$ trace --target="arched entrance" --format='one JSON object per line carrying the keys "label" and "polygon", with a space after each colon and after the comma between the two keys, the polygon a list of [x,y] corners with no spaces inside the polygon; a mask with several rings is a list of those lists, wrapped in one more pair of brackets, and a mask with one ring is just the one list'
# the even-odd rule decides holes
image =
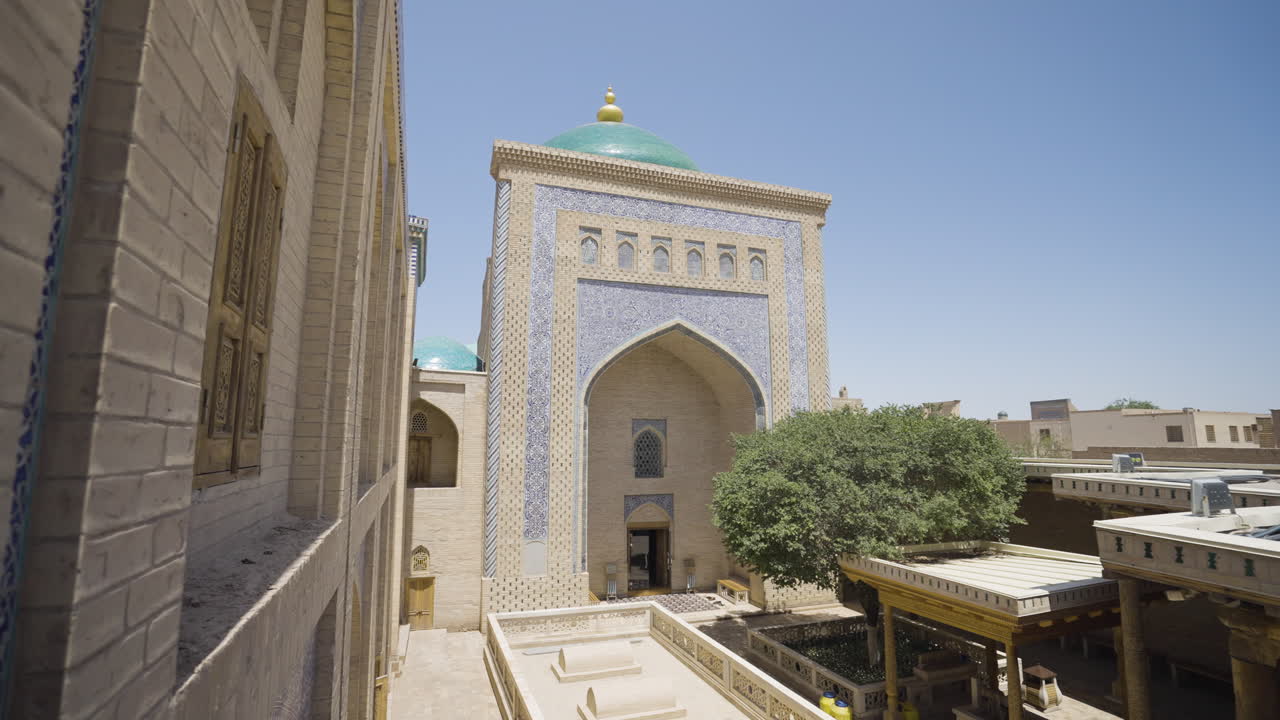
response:
{"label": "arched entrance", "polygon": [[437,407],[421,399],[416,399],[410,404],[409,433],[406,463],[406,483],[411,486],[434,487],[455,487],[457,482],[457,470],[459,443],[458,431],[451,418]]}
{"label": "arched entrance", "polygon": [[731,467],[733,452],[729,435],[752,432],[767,414],[759,384],[745,366],[715,342],[684,326],[673,326],[643,338],[614,354],[592,377],[584,394],[585,461],[582,467],[586,500],[586,561],[591,590],[599,597],[607,596],[607,568],[614,566],[619,594],[640,594],[685,589],[692,574],[695,587],[709,588],[728,572],[728,563],[718,530],[711,524],[710,507],[714,475]]}

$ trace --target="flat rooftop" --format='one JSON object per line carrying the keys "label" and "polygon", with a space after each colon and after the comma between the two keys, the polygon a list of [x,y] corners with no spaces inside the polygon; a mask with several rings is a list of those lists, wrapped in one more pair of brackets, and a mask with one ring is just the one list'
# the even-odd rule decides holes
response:
{"label": "flat rooftop", "polygon": [[1255,532],[1280,525],[1279,505],[1235,508],[1232,512],[1199,517],[1188,512],[1136,516],[1095,522],[1101,560],[1107,572],[1138,577],[1170,585],[1227,594],[1267,606],[1280,607],[1280,540],[1251,536]]}
{"label": "flat rooftop", "polygon": [[1227,478],[1235,508],[1280,506],[1280,482],[1272,476],[1251,470],[1231,470],[1221,469],[1172,472],[1147,470],[1129,473],[1104,472],[1083,474],[1071,473],[1054,473],[1050,477],[1054,497],[1107,502],[1123,505],[1135,505],[1174,511],[1190,509],[1191,480],[1206,478]]}
{"label": "flat rooftop", "polygon": [[801,697],[675,615],[653,602],[637,602],[620,605],[599,604],[585,607],[489,615],[487,619],[485,661],[505,717],[522,717],[531,720],[568,720],[652,713],[651,717],[727,720],[785,717],[800,720],[824,720],[815,703]]}
{"label": "flat rooftop", "polygon": [[904,559],[897,561],[851,556],[842,557],[839,564],[848,572],[874,577],[908,590],[976,605],[1022,624],[1033,622],[1043,615],[1067,609],[1112,604],[1118,592],[1114,581],[1103,577],[1103,569],[1098,557],[1003,543],[985,542],[963,542],[903,547]]}
{"label": "flat rooftop", "polygon": [[612,682],[632,683],[650,678],[663,678],[671,681],[679,705],[685,709],[688,718],[733,719],[750,717],[695,674],[652,637],[642,637],[629,640],[636,661],[642,668],[641,673],[622,676],[617,679],[561,683],[550,667],[563,645],[557,644],[520,650],[513,655],[515,671],[525,678],[544,716],[548,718],[577,718],[577,706],[584,703],[586,690]]}

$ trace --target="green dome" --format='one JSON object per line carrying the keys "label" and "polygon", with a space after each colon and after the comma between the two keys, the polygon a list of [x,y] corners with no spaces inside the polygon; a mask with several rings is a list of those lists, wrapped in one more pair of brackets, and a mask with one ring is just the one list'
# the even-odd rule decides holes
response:
{"label": "green dome", "polygon": [[594,154],[616,158],[693,170],[699,170],[691,158],[681,150],[653,133],[638,127],[621,122],[594,122],[570,129],[543,144],[549,147]]}
{"label": "green dome", "polygon": [[447,337],[434,336],[413,342],[413,358],[419,368],[424,369],[474,371],[480,370],[480,361],[476,354],[460,343]]}

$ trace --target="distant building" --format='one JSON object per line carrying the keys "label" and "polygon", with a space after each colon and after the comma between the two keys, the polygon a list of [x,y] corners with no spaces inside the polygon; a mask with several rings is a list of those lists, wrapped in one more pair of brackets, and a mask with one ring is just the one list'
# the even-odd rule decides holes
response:
{"label": "distant building", "polygon": [[858,398],[849,398],[846,385],[841,387],[838,392],[838,397],[831,399],[832,410],[845,409],[856,411],[864,409],[864,405],[862,399]]}
{"label": "distant building", "polygon": [[927,402],[922,404],[927,414],[933,415],[960,417],[960,400],[949,400],[951,401]]}
{"label": "distant building", "polygon": [[1257,419],[1258,430],[1256,436],[1261,447],[1266,448],[1275,448],[1280,447],[1275,431],[1276,425],[1280,424],[1280,410],[1272,409],[1269,416],[1259,416]]}
{"label": "distant building", "polygon": [[420,287],[424,281],[428,230],[429,222],[427,218],[409,215],[408,219],[409,239],[409,272],[416,285]]}
{"label": "distant building", "polygon": [[1031,420],[999,419],[991,422],[994,429],[1017,452],[1034,457],[1066,457],[1095,448],[1215,448],[1246,449],[1274,446],[1263,443],[1263,437],[1274,438],[1269,420],[1254,413],[1205,411],[1193,408],[1175,410],[1153,409],[1077,410],[1068,398],[1031,402]]}
{"label": "distant building", "polygon": [[1072,441],[1071,414],[1077,410],[1068,398],[1030,402],[1031,420],[1009,420],[1006,413],[992,424],[994,430],[1019,454],[1035,457],[1067,457],[1071,455]]}
{"label": "distant building", "polygon": [[1259,448],[1257,417],[1256,413],[1203,411],[1192,407],[1178,410],[1147,410],[1139,409],[1076,411],[1070,417],[1072,450],[1085,450],[1091,447],[1131,446],[1136,448],[1149,447],[1202,448],[1222,447],[1233,448]]}

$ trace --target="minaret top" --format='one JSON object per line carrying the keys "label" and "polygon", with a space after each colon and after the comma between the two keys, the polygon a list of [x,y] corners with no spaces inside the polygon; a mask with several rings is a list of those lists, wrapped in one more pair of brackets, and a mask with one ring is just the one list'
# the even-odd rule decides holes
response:
{"label": "minaret top", "polygon": [[600,122],[623,122],[623,111],[614,102],[616,98],[612,86],[609,86],[605,95],[606,105],[602,106],[597,112],[597,120]]}

